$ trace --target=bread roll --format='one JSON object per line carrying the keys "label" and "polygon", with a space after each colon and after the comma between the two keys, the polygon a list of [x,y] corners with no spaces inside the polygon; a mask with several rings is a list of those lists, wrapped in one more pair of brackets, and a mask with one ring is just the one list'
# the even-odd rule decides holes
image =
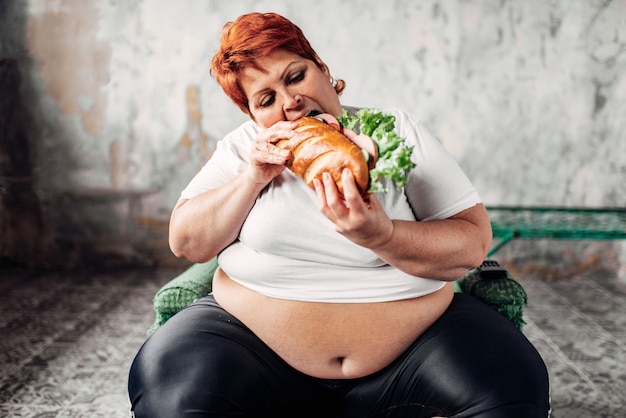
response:
{"label": "bread roll", "polygon": [[362,150],[339,131],[314,117],[303,117],[297,121],[296,134],[292,138],[278,141],[277,146],[291,151],[291,157],[286,165],[293,172],[314,189],[313,182],[315,178],[321,179],[322,173],[327,172],[331,175],[337,185],[339,193],[343,196],[343,188],[341,174],[345,167],[350,169],[354,175],[359,192],[364,196],[367,192],[369,180],[369,170],[367,162]]}

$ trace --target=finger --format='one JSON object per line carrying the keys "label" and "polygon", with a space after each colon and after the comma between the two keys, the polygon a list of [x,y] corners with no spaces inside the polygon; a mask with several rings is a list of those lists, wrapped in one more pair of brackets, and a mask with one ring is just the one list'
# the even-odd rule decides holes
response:
{"label": "finger", "polygon": [[274,143],[280,140],[285,139],[289,139],[297,133],[293,130],[296,126],[293,122],[287,121],[283,121],[275,124],[271,127],[267,129],[261,130],[257,135],[254,142],[257,144],[268,143]]}
{"label": "finger", "polygon": [[324,172],[322,175],[322,179],[324,187],[325,195],[325,199],[327,207],[330,208],[337,217],[343,217],[346,215],[347,209],[342,197],[340,195],[336,184],[333,178],[330,173]]}
{"label": "finger", "polygon": [[271,153],[281,151],[286,151],[285,149],[278,147],[270,142],[266,141],[260,141],[255,143],[255,148],[259,151],[263,153]]}
{"label": "finger", "polygon": [[287,161],[291,153],[288,149],[281,148],[267,141],[269,140],[259,139],[255,141],[253,148],[256,152],[256,157],[259,161],[268,163],[277,164],[281,164]]}
{"label": "finger", "polygon": [[326,207],[327,207],[325,191],[324,186],[322,182],[319,178],[315,178],[314,177],[313,182],[314,189],[316,193],[320,209],[321,209],[323,213]]}
{"label": "finger", "polygon": [[298,126],[295,122],[289,121],[280,121],[275,124],[264,132],[265,135],[264,140],[265,142],[274,143],[280,140],[293,138],[292,137],[297,133],[293,130]]}
{"label": "finger", "polygon": [[352,210],[361,211],[366,211],[369,207],[368,203],[364,201],[358,188],[353,174],[351,170],[346,167],[342,172],[342,182],[344,194],[344,198],[349,206]]}
{"label": "finger", "polygon": [[338,218],[333,210],[329,207],[327,199],[327,190],[324,183],[323,174],[321,179],[316,177],[313,181],[314,189],[315,189],[318,201],[318,206],[322,214],[328,218],[331,222],[336,223]]}
{"label": "finger", "polygon": [[282,148],[274,147],[274,149],[268,150],[263,153],[263,159],[269,163],[278,164],[282,164],[286,163],[290,155],[290,151]]}
{"label": "finger", "polygon": [[258,150],[264,152],[270,152],[276,149],[283,149],[276,146],[274,142],[284,139],[288,139],[285,134],[280,137],[276,137],[264,136],[257,139],[254,143],[254,147]]}
{"label": "finger", "polygon": [[295,121],[283,120],[284,121],[279,121],[275,123],[268,128],[268,130],[275,129],[293,129],[299,124]]}

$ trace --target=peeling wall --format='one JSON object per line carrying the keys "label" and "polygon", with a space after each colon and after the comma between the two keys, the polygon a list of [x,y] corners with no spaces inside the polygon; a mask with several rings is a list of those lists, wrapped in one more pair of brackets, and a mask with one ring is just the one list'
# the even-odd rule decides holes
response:
{"label": "peeling wall", "polygon": [[95,6],[88,2],[77,0],[62,2],[50,3],[49,12],[33,15],[28,22],[28,47],[30,52],[37,61],[37,73],[46,87],[46,93],[57,103],[60,113],[79,116],[82,130],[85,134],[96,135],[104,132],[105,112],[107,104],[104,88],[109,81],[111,68],[111,45],[98,40],[99,15]]}
{"label": "peeling wall", "polygon": [[428,0],[423,1],[321,0],[314,2],[277,1],[161,0],[98,1],[94,0],[5,0],[0,10],[0,54],[19,57],[25,75],[24,99],[34,119],[36,186],[47,216],[47,226],[62,248],[96,248],[96,253],[110,252],[111,242],[137,243],[131,248],[115,245],[120,257],[134,259],[137,246],[162,263],[171,259],[164,238],[169,212],[185,184],[211,154],[217,141],[246,118],[225,96],[208,73],[209,60],[216,49],[222,24],[248,11],[278,11],[295,21],[307,34],[314,48],[329,66],[334,77],[348,82],[343,98],[345,104],[382,107],[397,106],[414,113],[451,151],[472,179],[488,204],[599,206],[626,206],[626,51],[626,0],[580,2],[556,1]]}

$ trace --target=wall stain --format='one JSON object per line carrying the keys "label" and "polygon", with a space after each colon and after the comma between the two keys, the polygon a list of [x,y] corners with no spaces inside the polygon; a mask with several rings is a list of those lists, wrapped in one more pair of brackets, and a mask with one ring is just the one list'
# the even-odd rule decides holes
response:
{"label": "wall stain", "polygon": [[76,114],[81,118],[83,129],[90,134],[102,133],[105,125],[106,97],[101,88],[108,83],[111,54],[111,46],[97,40],[98,24],[98,11],[91,3],[79,0],[59,0],[57,5],[41,15],[30,17],[28,28],[28,41],[29,49],[37,64],[37,72],[47,85],[49,95],[57,102],[62,112],[68,114]]}
{"label": "wall stain", "polygon": [[200,160],[199,161],[203,164],[205,160],[210,158],[215,148],[215,144],[210,143],[208,135],[202,130],[201,121],[202,117],[199,96],[199,88],[196,86],[188,86],[186,90],[186,95],[185,100],[187,111],[187,123],[185,131],[179,143],[178,156],[178,165]]}

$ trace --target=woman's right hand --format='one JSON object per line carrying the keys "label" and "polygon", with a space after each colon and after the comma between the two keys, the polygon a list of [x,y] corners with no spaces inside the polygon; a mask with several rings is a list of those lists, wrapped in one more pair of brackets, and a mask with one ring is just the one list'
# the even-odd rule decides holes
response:
{"label": "woman's right hand", "polygon": [[248,171],[248,177],[255,183],[263,187],[282,172],[286,168],[285,164],[292,153],[288,150],[276,147],[275,143],[282,139],[288,139],[297,133],[293,130],[296,126],[296,123],[291,121],[279,121],[270,127],[260,132],[253,142],[250,154],[250,163]]}

